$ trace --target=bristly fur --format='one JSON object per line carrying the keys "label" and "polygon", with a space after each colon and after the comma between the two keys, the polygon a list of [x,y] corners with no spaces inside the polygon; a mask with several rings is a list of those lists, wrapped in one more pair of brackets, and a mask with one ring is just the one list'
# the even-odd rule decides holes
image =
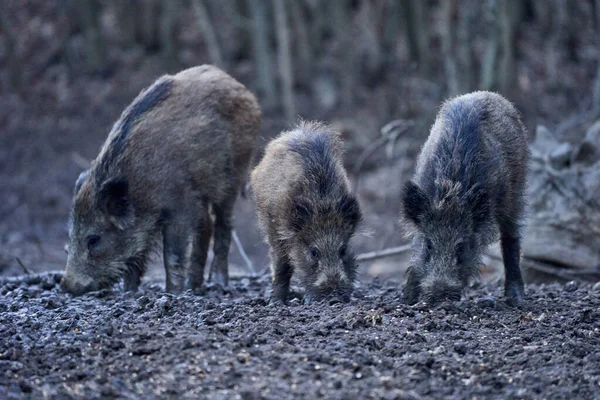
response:
{"label": "bristly fur", "polygon": [[113,127],[109,136],[110,145],[107,148],[108,150],[98,162],[96,169],[96,183],[99,187],[110,173],[110,169],[119,157],[127,143],[127,140],[134,126],[143,118],[144,114],[159,106],[162,102],[168,98],[173,87],[173,79],[167,75],[159,79],[150,87],[140,93],[130,106],[127,107]]}
{"label": "bristly fur", "polygon": [[[114,125],[96,159],[77,181],[70,218],[70,229],[67,266],[62,284],[64,289],[72,293],[80,293],[109,285],[123,276],[127,290],[135,290],[144,271],[148,256],[156,249],[157,240],[162,239],[167,291],[176,293],[188,288],[198,290],[203,285],[206,254],[212,237],[214,254],[211,269],[212,281],[226,286],[228,278],[228,254],[231,237],[231,216],[236,199],[246,181],[251,160],[255,151],[261,116],[259,105],[254,95],[232,77],[214,66],[203,65],[184,70],[174,75],[165,75],[139,94]],[[209,215],[209,208],[215,212],[214,222]]]}
{"label": "bristly fur", "polygon": [[[487,92],[476,92],[454,98],[443,105],[418,158],[414,179],[405,186],[403,194],[403,218],[413,239],[413,254],[406,291],[413,300],[424,290],[423,296],[430,299],[440,296],[456,297],[457,287],[478,276],[483,248],[497,239],[501,232],[508,252],[513,253],[518,244],[520,223],[523,213],[528,153],[526,132],[514,107],[499,95]],[[522,279],[512,260],[508,268],[516,282]]]}
{"label": "bristly fur", "polygon": [[[264,157],[250,176],[261,227],[266,234],[271,250],[273,286],[273,299],[285,301],[292,271],[298,276],[307,292],[307,298],[316,298],[328,294],[348,295],[356,276],[356,260],[348,243],[362,217],[358,200],[350,189],[350,184],[342,162],[342,140],[340,134],[320,123],[301,122],[296,128],[288,132],[284,132],[267,146]],[[311,251],[319,255],[313,257]]]}
{"label": "bristly fur", "polygon": [[298,153],[302,161],[304,170],[308,177],[307,181],[310,186],[309,190],[314,192],[323,197],[329,195],[332,190],[338,189],[338,185],[334,184],[338,181],[336,164],[336,160],[339,155],[340,151],[334,147],[338,144],[331,141],[331,134],[324,125],[318,124],[311,124],[304,122],[298,127],[304,134],[304,138],[296,137],[290,141],[290,151]]}

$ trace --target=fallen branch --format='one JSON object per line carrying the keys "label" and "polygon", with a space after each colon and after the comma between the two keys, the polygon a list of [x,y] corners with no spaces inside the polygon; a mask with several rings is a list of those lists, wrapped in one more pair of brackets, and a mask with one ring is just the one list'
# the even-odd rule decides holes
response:
{"label": "fallen branch", "polygon": [[[539,261],[523,257],[521,262],[522,266],[567,280],[590,278],[594,277],[599,278],[600,276],[600,270],[570,270],[552,266]],[[403,254],[411,249],[411,244],[370,252],[360,254],[356,257],[357,261],[371,261],[377,259]],[[493,253],[488,252],[486,255],[491,258],[496,260],[503,261],[501,256]]]}
{"label": "fallen branch", "polygon": [[[539,261],[524,257],[522,257],[521,264],[523,267],[531,269],[566,280],[583,279],[579,277],[588,277],[588,279],[593,277],[600,278],[600,270],[571,270],[564,268],[556,267]],[[486,255],[491,258],[499,261],[503,261],[501,256],[493,253],[487,253]]]}
{"label": "fallen branch", "polygon": [[400,246],[381,250],[359,254],[356,258],[357,261],[369,261],[381,258],[393,256],[403,254],[411,249],[411,244]]}

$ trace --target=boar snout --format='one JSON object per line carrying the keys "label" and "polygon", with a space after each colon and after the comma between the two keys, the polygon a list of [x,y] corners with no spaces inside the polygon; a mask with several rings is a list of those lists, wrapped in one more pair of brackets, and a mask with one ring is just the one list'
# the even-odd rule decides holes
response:
{"label": "boar snout", "polygon": [[60,285],[60,289],[75,296],[83,295],[88,292],[93,291],[98,289],[94,282],[91,278],[80,277],[76,277],[69,274],[65,274],[62,279]]}
{"label": "boar snout", "polygon": [[423,281],[421,285],[422,293],[422,299],[426,301],[429,305],[434,306],[447,300],[450,301],[460,301],[462,294],[462,284],[459,282],[455,282],[451,280],[437,278],[437,279]]}
{"label": "boar snout", "polygon": [[352,291],[352,284],[344,273],[334,273],[330,274],[325,274],[315,283],[313,287],[308,289],[305,298],[305,304],[327,300],[331,302],[341,302],[346,303],[350,302],[350,298]]}

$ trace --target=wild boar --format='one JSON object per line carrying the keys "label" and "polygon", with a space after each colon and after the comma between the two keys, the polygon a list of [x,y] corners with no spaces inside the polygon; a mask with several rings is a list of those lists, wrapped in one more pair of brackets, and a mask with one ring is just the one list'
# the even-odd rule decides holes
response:
{"label": "wild boar", "polygon": [[251,173],[251,184],[258,211],[259,221],[270,246],[272,281],[271,303],[286,303],[292,274],[296,273],[306,291],[305,303],[333,295],[344,301],[348,300],[353,288],[357,267],[354,254],[349,242],[361,218],[361,210],[356,196],[351,192],[348,178],[342,163],[342,140],[339,134],[322,124],[305,122],[288,132],[284,132],[267,145],[263,159]]}
{"label": "wild boar", "polygon": [[412,254],[404,296],[408,303],[415,303],[421,299],[433,304],[445,299],[460,300],[463,289],[471,279],[478,275],[483,248],[500,238],[505,269],[505,295],[509,304],[520,305],[524,297],[524,286],[520,268],[520,231],[524,216],[526,181],[529,154],[527,134],[517,111],[510,102],[498,94],[487,92],[475,92],[454,98],[443,105],[418,158],[414,178],[406,184],[403,194],[404,217],[413,231]]}
{"label": "wild boar", "polygon": [[203,285],[204,270],[213,224],[208,207],[214,212],[214,257],[210,271],[210,279],[222,285],[228,284],[228,255],[232,228],[231,217],[235,200],[247,180],[248,171],[255,149],[261,114],[256,98],[240,83],[214,66],[204,65],[185,70],[173,76],[165,75],[139,94],[114,125],[90,169],[81,174],[76,184],[70,218],[67,266],[61,285],[64,290],[76,295],[110,286],[124,278],[126,290],[136,290],[144,273],[148,257],[162,238],[167,292],[179,293],[187,286],[195,291]]}

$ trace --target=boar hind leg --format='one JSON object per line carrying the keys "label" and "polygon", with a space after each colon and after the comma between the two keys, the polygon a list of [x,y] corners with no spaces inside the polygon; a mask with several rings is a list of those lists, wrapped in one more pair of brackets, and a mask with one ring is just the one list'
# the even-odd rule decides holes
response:
{"label": "boar hind leg", "polygon": [[272,263],[271,267],[272,273],[272,289],[270,299],[270,303],[284,303],[287,301],[293,269],[287,257],[277,255],[274,250],[271,255]]}
{"label": "boar hind leg", "polygon": [[235,200],[235,196],[221,204],[214,206],[215,221],[214,224],[214,238],[213,249],[214,257],[211,266],[209,276],[209,281],[222,286],[228,286],[228,255],[231,241],[232,231],[232,220],[233,205]]}
{"label": "boar hind leg", "polygon": [[203,218],[202,217],[195,235],[195,239],[192,251],[189,280],[189,288],[196,292],[200,290],[203,284],[204,278],[204,269],[207,257],[209,245],[212,234],[212,222],[209,215],[208,207],[206,207]]}
{"label": "boar hind leg", "polygon": [[520,267],[520,239],[517,228],[504,226],[501,230],[501,241],[502,253],[505,269],[505,296],[509,304],[515,306],[521,305],[524,297],[524,285]]}
{"label": "boar hind leg", "polygon": [[188,246],[189,248],[189,239],[191,235],[191,230],[189,227],[189,222],[185,222],[174,219],[169,219],[165,224],[163,228],[163,253],[166,275],[166,291],[170,293],[181,293],[185,287],[186,267],[189,263]]}

